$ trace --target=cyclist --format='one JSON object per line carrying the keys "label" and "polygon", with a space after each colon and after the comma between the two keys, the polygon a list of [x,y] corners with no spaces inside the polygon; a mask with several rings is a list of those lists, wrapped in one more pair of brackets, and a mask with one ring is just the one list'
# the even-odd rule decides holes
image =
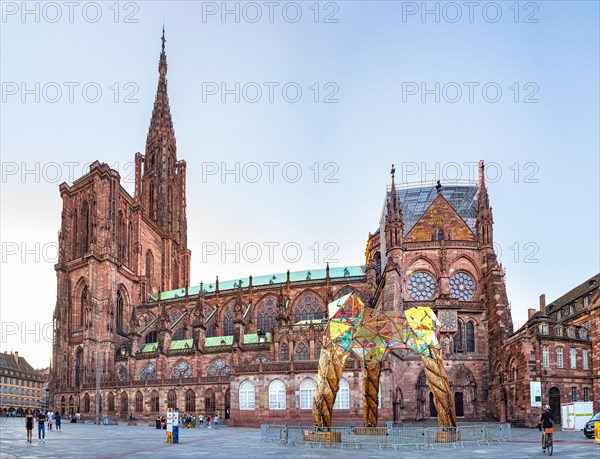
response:
{"label": "cyclist", "polygon": [[542,442],[543,452],[545,452],[546,446],[546,429],[551,429],[554,425],[554,418],[550,410],[550,406],[545,404],[541,419],[541,426],[543,435],[542,438]]}

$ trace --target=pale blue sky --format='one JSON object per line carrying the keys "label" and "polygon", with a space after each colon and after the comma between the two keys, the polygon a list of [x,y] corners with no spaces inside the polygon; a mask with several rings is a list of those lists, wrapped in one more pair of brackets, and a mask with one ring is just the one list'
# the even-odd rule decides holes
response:
{"label": "pale blue sky", "polygon": [[[500,2],[502,17],[494,24],[477,9],[470,24],[466,5],[460,22],[450,24],[451,10],[436,23],[433,17],[402,16],[412,2],[337,2],[336,23],[321,22],[336,6],[320,4],[320,22],[315,24],[311,2],[301,2],[302,18],[296,23],[287,22],[276,8],[273,24],[268,22],[268,10],[261,1],[263,20],[249,24],[250,10],[236,23],[231,15],[223,23],[217,14],[202,21],[202,2],[135,2],[138,11],[121,3],[119,22],[115,23],[112,2],[102,3],[102,18],[90,24],[77,9],[70,24],[65,6],[60,21],[51,24],[55,12],[40,6],[40,21],[13,11],[4,4],[1,26],[2,134],[2,227],[3,256],[1,290],[2,350],[20,350],[36,367],[48,364],[52,346],[44,340],[44,325],[51,321],[57,291],[52,256],[60,221],[61,201],[57,185],[71,179],[68,162],[77,162],[75,175],[80,176],[82,165],[97,159],[118,166],[128,191],[133,191],[130,175],[134,153],[143,151],[156,88],[162,21],[166,24],[169,91],[179,156],[188,162],[188,230],[193,282],[232,278],[324,266],[329,241],[337,246],[337,266],[363,264],[367,232],[376,230],[391,163],[395,163],[399,174],[414,162],[420,170],[407,179],[420,181],[423,168],[484,160],[502,170],[502,178],[489,186],[495,221],[495,236],[507,274],[507,288],[515,322],[524,323],[527,307],[537,307],[538,295],[545,292],[549,301],[598,272],[599,30],[598,2],[536,2],[537,9],[520,4],[518,24],[514,20],[513,2]],[[286,182],[277,166],[274,184],[267,181],[267,168],[259,183],[202,176],[203,165],[262,162],[299,163],[303,174],[297,183]],[[255,103],[202,95],[203,83],[256,83],[264,88],[262,99]],[[203,242],[229,246],[254,242],[265,248],[259,261],[222,262],[218,256],[208,256],[202,264]],[[454,82],[465,90],[456,104],[406,95],[403,103],[403,83],[425,82],[429,88]],[[303,255],[297,263],[287,262],[279,248],[270,263],[265,243],[298,243]],[[284,101],[280,88],[291,81],[303,88],[302,98],[295,104]],[[87,82],[101,87],[102,95],[96,104],[85,101],[80,90]],[[319,99],[337,85],[337,104],[314,103],[313,83],[320,85]],[[480,90],[487,82],[503,90],[497,104],[485,101]],[[21,260],[23,244],[32,249],[37,241],[48,248],[37,263],[32,254]],[[40,103],[31,95],[21,102],[22,82],[30,89],[40,82]],[[128,81],[135,84],[137,103],[123,103]],[[270,104],[264,82],[280,83]],[[56,103],[51,103],[53,81],[64,89]],[[79,83],[70,104],[65,82]],[[466,82],[479,83],[469,104]],[[320,181],[314,184],[312,164],[320,163]],[[323,175],[334,170],[337,183],[323,183]],[[525,263],[525,256],[537,247],[536,263]],[[124,14],[133,12],[137,23],[123,23]],[[526,95],[533,92],[538,103],[522,103]],[[38,327],[38,334],[21,335],[23,322],[29,331]],[[115,81],[120,89],[118,104],[113,101]],[[25,167],[40,171],[20,178]],[[315,264],[314,244],[322,248]],[[538,23],[522,22],[527,13]],[[519,258],[514,260],[515,242],[520,248]],[[537,183],[524,183],[528,172]],[[515,163],[519,163],[519,179],[515,181]],[[324,163],[335,163],[335,169],[324,169]]]}

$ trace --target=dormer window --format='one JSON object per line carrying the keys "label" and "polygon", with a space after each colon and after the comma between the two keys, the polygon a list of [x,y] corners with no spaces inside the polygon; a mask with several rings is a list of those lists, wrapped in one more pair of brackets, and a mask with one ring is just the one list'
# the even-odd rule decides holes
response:
{"label": "dormer window", "polygon": [[588,295],[584,297],[583,302],[583,308],[588,308],[589,306],[590,300],[590,296]]}
{"label": "dormer window", "polygon": [[562,320],[562,310],[559,310],[557,313],[557,319],[555,320],[560,321]]}
{"label": "dormer window", "polygon": [[575,310],[575,306],[576,305],[573,304],[569,305],[569,313],[570,315],[574,314]]}
{"label": "dormer window", "polygon": [[541,326],[541,332],[543,335],[547,335],[548,333],[548,326],[544,324],[544,325]]}

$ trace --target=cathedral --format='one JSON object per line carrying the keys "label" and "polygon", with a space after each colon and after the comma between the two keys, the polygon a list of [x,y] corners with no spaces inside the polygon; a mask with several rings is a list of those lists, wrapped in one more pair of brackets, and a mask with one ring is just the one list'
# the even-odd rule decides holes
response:
{"label": "cathedral", "polygon": [[[163,35],[157,89],[144,154],[135,154],[135,184],[133,197],[121,185],[119,173],[96,160],[86,175],[59,188],[63,203],[59,248],[52,368],[53,407],[65,413],[79,412],[85,418],[95,418],[97,406],[101,416],[153,418],[174,406],[187,413],[218,415],[233,425],[255,426],[265,422],[312,423],[311,411],[328,302],[354,291],[367,305],[387,311],[400,311],[420,304],[432,307],[443,325],[439,338],[453,392],[457,416],[472,419],[504,419],[513,414],[511,397],[528,397],[528,382],[519,393],[506,388],[504,377],[507,368],[505,345],[514,332],[505,286],[505,275],[493,249],[493,216],[485,181],[484,164],[480,161],[478,181],[455,184],[396,184],[393,167],[380,218],[367,238],[363,266],[322,267],[229,280],[190,285],[190,252],[187,242],[186,161],[179,159],[167,91],[167,60]],[[383,363],[380,392],[380,420],[415,421],[437,416],[420,359],[407,351],[392,352]],[[347,360],[335,405],[334,422],[362,422],[362,375],[357,360]]]}

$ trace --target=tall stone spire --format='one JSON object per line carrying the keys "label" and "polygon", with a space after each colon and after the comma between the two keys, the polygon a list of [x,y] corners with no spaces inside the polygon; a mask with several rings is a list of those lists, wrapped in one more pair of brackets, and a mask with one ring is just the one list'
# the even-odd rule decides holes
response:
{"label": "tall stone spire", "polygon": [[187,247],[186,186],[186,163],[182,160],[177,161],[177,148],[167,89],[167,58],[165,48],[165,32],[163,26],[162,45],[158,67],[159,74],[156,94],[146,142],[145,155],[136,155],[136,174],[135,199],[143,205],[145,216],[156,224],[163,234],[163,260],[161,277],[162,281],[160,288],[165,291],[189,285],[190,252]]}
{"label": "tall stone spire", "polygon": [[478,198],[478,210],[476,223],[476,227],[478,240],[481,246],[492,248],[493,246],[493,216],[492,209],[489,203],[489,196],[485,181],[484,162],[482,159],[479,163]]}
{"label": "tall stone spire", "polygon": [[390,196],[387,203],[386,228],[386,250],[389,251],[402,246],[404,226],[402,212],[396,189],[395,180],[395,168],[392,164],[391,173],[392,183],[391,185]]}

